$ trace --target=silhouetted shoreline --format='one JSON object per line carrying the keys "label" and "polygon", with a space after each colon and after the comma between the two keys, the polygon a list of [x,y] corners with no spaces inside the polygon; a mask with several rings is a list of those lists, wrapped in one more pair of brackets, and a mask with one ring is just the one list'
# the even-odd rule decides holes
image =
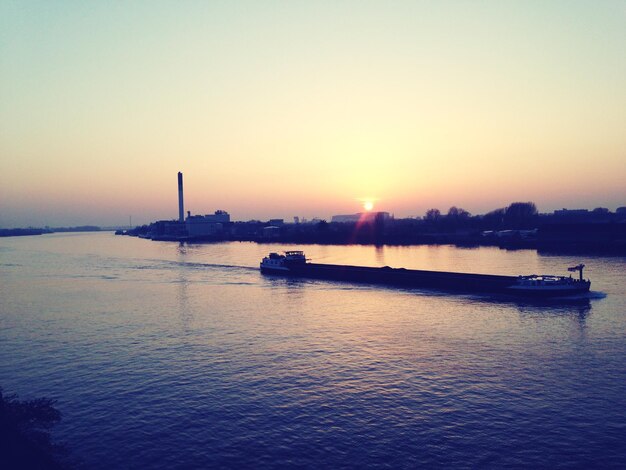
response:
{"label": "silhouetted shoreline", "polygon": [[[285,223],[282,219],[258,220],[231,222],[226,211],[216,211],[220,221],[203,222],[215,216],[188,216],[187,223],[176,220],[164,220],[126,230],[117,230],[115,235],[128,235],[158,241],[171,241],[189,243],[209,243],[227,241],[246,241],[260,243],[344,245],[412,246],[419,245],[454,245],[460,247],[494,246],[504,249],[533,249],[543,253],[591,253],[615,255],[626,255],[626,207],[618,208],[614,213],[601,207],[591,211],[565,209],[549,214],[539,214],[533,202],[518,202],[482,215],[472,215],[463,209],[452,206],[445,215],[436,209],[429,210],[423,218],[395,218],[387,213],[377,212],[361,214],[361,220],[344,222],[319,220]],[[37,235],[61,232],[87,232],[105,230],[96,226],[0,229],[0,237]],[[188,230],[190,220],[195,231]],[[206,232],[198,231],[198,220],[200,225]]]}
{"label": "silhouetted shoreline", "polygon": [[0,229],[0,237],[29,236],[65,232],[88,232],[101,231],[102,229],[97,226],[80,226],[76,227],[56,227],[52,228],[48,227],[44,228],[22,228]]}
{"label": "silhouetted shoreline", "polygon": [[[188,231],[189,225],[176,220],[160,221],[125,231],[117,231],[117,235],[129,235],[159,241],[173,241],[191,243],[207,243],[225,241],[247,241],[259,243],[346,245],[436,245],[449,244],[461,247],[494,246],[504,249],[533,249],[544,252],[600,253],[621,255],[626,254],[626,208],[620,208],[614,213],[600,207],[592,211],[563,209],[550,214],[539,214],[533,202],[516,202],[505,208],[495,210],[483,215],[473,215],[460,208],[452,207],[445,216],[437,209],[428,210],[424,218],[410,218],[396,219],[384,212],[364,213],[358,221],[343,222],[319,220],[308,222],[285,223],[282,219],[273,219],[265,222],[254,220],[246,222],[206,222],[206,234]],[[186,221],[195,221],[202,216],[190,216]]]}
{"label": "silhouetted shoreline", "polygon": [[419,233],[397,235],[391,234],[375,239],[367,235],[347,235],[352,227],[333,227],[334,223],[330,223],[328,230],[316,228],[300,232],[287,230],[270,238],[259,235],[236,235],[203,237],[172,237],[164,236],[151,238],[144,235],[124,232],[123,234],[158,241],[172,241],[184,243],[217,243],[227,241],[254,242],[261,244],[274,244],[279,243],[289,245],[311,244],[330,245],[418,246],[423,245],[452,245],[469,248],[483,246],[494,246],[506,250],[533,249],[543,253],[588,253],[626,255],[626,224],[577,224],[577,226],[553,224],[539,228],[534,235],[523,234],[518,231],[510,231],[503,235],[486,235],[481,232],[453,233]]}

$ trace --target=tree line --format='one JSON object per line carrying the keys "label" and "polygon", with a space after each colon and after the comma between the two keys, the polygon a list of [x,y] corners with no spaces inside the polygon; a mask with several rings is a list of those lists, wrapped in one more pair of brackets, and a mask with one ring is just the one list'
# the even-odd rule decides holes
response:
{"label": "tree line", "polygon": [[495,209],[483,215],[472,216],[470,212],[462,208],[452,206],[444,216],[438,208],[432,208],[425,212],[424,222],[434,226],[448,227],[457,226],[479,226],[483,228],[498,229],[506,228],[515,229],[535,228],[539,215],[535,203],[531,202],[515,202],[506,207]]}

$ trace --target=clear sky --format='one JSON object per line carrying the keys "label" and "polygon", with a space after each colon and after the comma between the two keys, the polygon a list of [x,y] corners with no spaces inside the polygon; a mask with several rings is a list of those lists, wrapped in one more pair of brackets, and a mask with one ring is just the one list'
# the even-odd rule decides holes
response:
{"label": "clear sky", "polygon": [[358,212],[364,199],[375,200],[375,208],[402,216],[423,214],[431,206],[445,211],[453,204],[478,214],[517,201],[533,200],[544,212],[559,208],[626,206],[626,1],[261,1],[4,1],[0,2],[0,226],[108,224],[145,223],[158,218],[177,218],[176,172],[184,172],[186,208],[197,214],[225,208],[235,220],[320,216]]}

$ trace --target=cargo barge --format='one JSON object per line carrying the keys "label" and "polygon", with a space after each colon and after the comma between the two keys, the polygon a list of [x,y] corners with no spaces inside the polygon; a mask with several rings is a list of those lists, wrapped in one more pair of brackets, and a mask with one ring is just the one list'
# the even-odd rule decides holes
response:
{"label": "cargo barge", "polygon": [[381,267],[381,268],[357,266],[309,263],[302,251],[287,251],[283,254],[271,253],[260,262],[261,273],[288,276],[330,280],[391,285],[405,287],[424,288],[451,291],[491,293],[498,293],[530,297],[551,297],[568,296],[589,292],[591,281],[583,279],[583,263],[567,269],[572,272],[579,271],[579,279],[564,276],[542,275],[510,276],[418,270],[399,268]]}

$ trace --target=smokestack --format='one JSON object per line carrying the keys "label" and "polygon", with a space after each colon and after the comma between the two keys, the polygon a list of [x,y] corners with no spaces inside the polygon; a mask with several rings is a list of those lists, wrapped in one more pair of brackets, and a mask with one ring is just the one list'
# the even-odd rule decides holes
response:
{"label": "smokestack", "polygon": [[183,176],[181,172],[178,172],[178,190],[179,212],[179,221],[180,223],[184,223],[184,212],[183,189]]}

